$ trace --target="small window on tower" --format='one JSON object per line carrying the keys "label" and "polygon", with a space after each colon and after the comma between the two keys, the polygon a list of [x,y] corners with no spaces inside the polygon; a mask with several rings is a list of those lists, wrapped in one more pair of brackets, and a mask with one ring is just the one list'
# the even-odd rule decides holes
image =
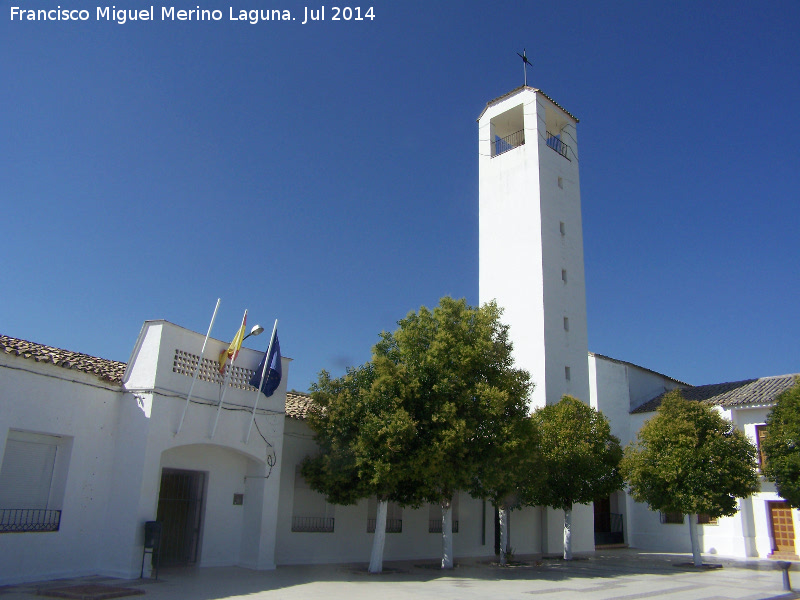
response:
{"label": "small window on tower", "polygon": [[563,320],[563,326],[565,331],[569,331],[569,319],[568,317],[564,317]]}
{"label": "small window on tower", "polygon": [[568,382],[569,381],[571,380],[571,370],[569,366],[565,366],[565,378]]}
{"label": "small window on tower", "polygon": [[559,176],[558,179],[558,187],[561,189],[563,189],[563,178]]}
{"label": "small window on tower", "polygon": [[565,237],[566,231],[565,223],[562,221],[559,226],[561,235]]}
{"label": "small window on tower", "polygon": [[567,273],[566,269],[562,269],[561,274],[562,281],[565,283],[567,283]]}

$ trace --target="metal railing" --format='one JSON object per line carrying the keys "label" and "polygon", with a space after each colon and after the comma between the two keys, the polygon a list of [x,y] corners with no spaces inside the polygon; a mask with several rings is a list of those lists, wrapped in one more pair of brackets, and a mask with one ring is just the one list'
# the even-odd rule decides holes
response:
{"label": "metal railing", "polygon": [[492,143],[492,157],[497,156],[524,144],[525,143],[524,130],[520,130],[502,138],[496,138]]}
{"label": "metal railing", "polygon": [[0,533],[13,532],[53,532],[59,530],[60,524],[61,510],[33,509],[0,509]]}
{"label": "metal railing", "polygon": [[308,517],[301,517],[293,516],[291,531],[294,532],[334,532],[334,518]]}
{"label": "metal railing", "polygon": [[568,155],[569,146],[562,141],[560,137],[560,134],[556,135],[553,134],[548,131],[546,134],[546,140],[547,146],[559,153],[561,155],[569,160]]}
{"label": "metal railing", "polygon": [[623,515],[615,513],[610,513],[610,532],[615,533],[619,533],[623,532]]}
{"label": "metal railing", "polygon": [[[386,519],[386,527],[385,529],[386,533],[402,533],[402,519]],[[367,533],[374,533],[376,529],[376,519],[368,519],[367,524]]]}
{"label": "metal railing", "polygon": [[[429,519],[429,533],[442,533],[442,519]],[[452,533],[458,533],[459,529],[459,520],[452,520]]]}

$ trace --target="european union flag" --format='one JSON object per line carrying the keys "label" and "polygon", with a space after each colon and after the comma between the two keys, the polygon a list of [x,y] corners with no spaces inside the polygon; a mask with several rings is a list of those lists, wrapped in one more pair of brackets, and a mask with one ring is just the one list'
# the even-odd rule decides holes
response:
{"label": "european union flag", "polygon": [[[271,396],[280,384],[282,377],[281,356],[278,337],[276,329],[275,333],[274,342],[262,358],[250,381],[250,385],[259,388],[266,397]],[[269,365],[263,381],[261,381],[263,370],[266,361]]]}

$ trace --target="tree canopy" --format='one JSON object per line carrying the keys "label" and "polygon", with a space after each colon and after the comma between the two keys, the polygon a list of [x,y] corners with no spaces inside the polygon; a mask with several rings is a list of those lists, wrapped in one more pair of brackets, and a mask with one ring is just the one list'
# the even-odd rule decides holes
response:
{"label": "tree canopy", "polygon": [[540,438],[540,466],[537,474],[541,481],[535,492],[535,503],[565,510],[564,558],[571,559],[571,511],[574,504],[587,504],[622,488],[623,482],[619,470],[619,464],[622,454],[619,440],[611,434],[609,422],[602,413],[573,397],[565,395],[557,404],[545,406],[536,410],[533,415]]}
{"label": "tree canopy", "polygon": [[315,439],[320,451],[317,456],[307,458],[302,465],[302,473],[311,487],[323,493],[330,503],[348,505],[370,496],[409,503],[420,502],[419,498],[404,497],[402,483],[414,469],[413,457],[407,450],[412,447],[415,434],[415,424],[378,379],[373,365],[368,363],[359,367],[350,367],[344,376],[333,380],[326,371],[321,372],[317,382],[312,385],[313,408],[308,417],[308,424],[316,434]]}
{"label": "tree canopy", "polygon": [[697,515],[706,514],[713,518],[733,515],[737,509],[737,498],[747,497],[758,490],[755,456],[756,448],[743,433],[711,407],[702,403],[685,400],[678,389],[665,395],[656,415],[647,421],[639,431],[637,441],[627,446],[622,463],[622,471],[628,483],[631,495],[636,501],[645,502],[654,510],[690,515],[690,532],[695,564],[700,565],[700,552],[696,533]]}
{"label": "tree canopy", "polygon": [[766,457],[766,463],[763,467],[764,473],[768,479],[775,482],[779,494],[794,508],[800,508],[800,380],[794,386],[779,396],[775,406],[767,418],[766,435],[762,442],[762,449]]}
{"label": "tree canopy", "polygon": [[758,489],[755,458],[756,449],[743,433],[711,407],[700,403],[685,400],[678,389],[666,394],[655,416],[646,422],[639,431],[637,441],[626,448],[622,468],[633,498],[640,502],[645,502],[654,510],[687,514],[706,514],[713,518],[734,515],[737,509],[736,498],[749,496]]}
{"label": "tree canopy", "polygon": [[537,409],[534,413],[540,436],[541,464],[538,475],[544,481],[538,493],[539,504],[561,509],[569,509],[575,504],[586,504],[622,488],[623,482],[619,470],[619,464],[622,454],[619,440],[611,434],[609,422],[602,413],[573,397],[565,395],[558,403]]}
{"label": "tree canopy", "polygon": [[454,493],[479,489],[478,479],[495,480],[495,471],[508,465],[499,459],[505,447],[510,451],[517,447],[503,437],[519,430],[517,423],[526,417],[530,384],[528,372],[514,368],[507,326],[500,322],[501,310],[494,302],[471,308],[465,301],[444,297],[433,311],[423,307],[398,321],[398,328],[392,333],[383,332],[373,350],[371,361],[335,380],[323,371],[311,392],[317,408],[308,421],[315,433],[321,454],[305,461],[302,472],[312,488],[325,494],[331,502],[348,504],[371,495],[416,507],[423,502],[439,503],[443,508],[444,532],[443,567],[452,567],[452,535],[448,536],[447,518]]}
{"label": "tree canopy", "polygon": [[422,450],[417,467],[420,488],[426,500],[433,502],[449,501],[456,491],[472,489],[476,477],[493,451],[507,424],[527,415],[527,400],[530,389],[529,375],[526,371],[514,368],[507,326],[500,322],[501,310],[493,301],[478,308],[467,305],[466,301],[444,297],[433,311],[423,307],[398,322],[399,328],[393,333],[383,333],[374,350],[373,361],[376,374],[394,388],[417,427],[416,443]]}

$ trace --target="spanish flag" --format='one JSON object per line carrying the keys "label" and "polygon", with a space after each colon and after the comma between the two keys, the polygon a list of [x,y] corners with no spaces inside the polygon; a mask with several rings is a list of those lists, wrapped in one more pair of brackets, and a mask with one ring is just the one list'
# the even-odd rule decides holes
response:
{"label": "spanish flag", "polygon": [[219,356],[220,373],[223,374],[225,370],[225,365],[228,360],[234,361],[240,350],[245,336],[247,311],[245,310],[241,326],[235,335],[227,350],[222,351]]}

